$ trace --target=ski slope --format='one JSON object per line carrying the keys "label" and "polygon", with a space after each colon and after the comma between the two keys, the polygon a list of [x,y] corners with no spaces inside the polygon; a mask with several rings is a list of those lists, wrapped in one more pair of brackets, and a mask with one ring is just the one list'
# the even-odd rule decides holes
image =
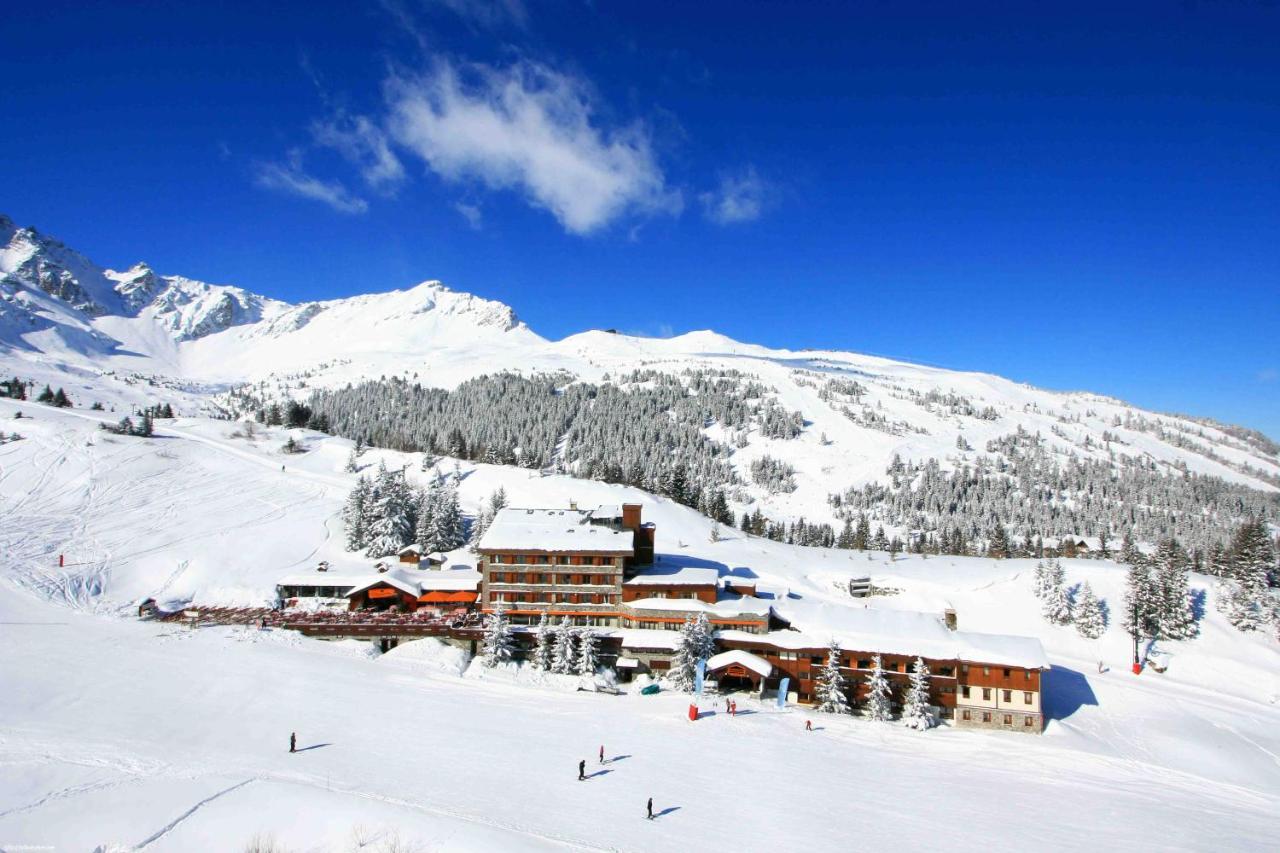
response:
{"label": "ski slope", "polygon": [[[583,694],[500,673],[459,673],[457,659],[425,640],[377,657],[367,644],[314,642],[286,632],[217,628],[195,630],[134,620],[136,600],[250,604],[269,599],[277,578],[325,559],[358,569],[371,561],[342,551],[338,509],[355,475],[343,473],[349,442],[293,430],[308,453],[286,457],[277,450],[289,432],[263,429],[251,440],[233,423],[185,417],[146,440],[106,435],[96,424],[119,416],[2,400],[0,422],[26,437],[0,445],[0,816],[0,848],[50,844],[58,849],[239,850],[268,836],[287,849],[638,850],[934,847],[944,833],[948,846],[972,851],[1019,838],[1050,849],[1272,849],[1280,819],[1280,645],[1271,637],[1238,634],[1216,614],[1210,579],[1192,576],[1208,603],[1199,639],[1161,645],[1168,672],[1128,673],[1129,641],[1115,625],[1097,642],[1043,622],[1031,590],[1032,561],[939,557],[910,559],[788,546],[731,532],[712,543],[709,522],[689,510],[626,488],[494,466],[459,464],[461,500],[469,513],[500,484],[514,506],[642,500],[657,528],[660,560],[755,575],[781,611],[807,632],[838,631],[849,611],[867,605],[840,592],[843,579],[860,572],[899,594],[871,599],[870,606],[935,612],[955,607],[962,629],[1039,636],[1055,668],[1046,679],[1047,730],[1042,738],[941,728],[928,732],[812,714],[817,732],[804,732],[805,711],[739,703],[746,714],[683,718],[687,697]],[[1116,612],[1123,570],[1106,561],[1065,561],[1070,584],[1087,579]],[[410,479],[422,477],[417,456],[370,450],[363,464],[406,465]],[[590,766],[601,743],[616,761]],[[577,782],[578,760],[601,775]],[[286,753],[293,730],[305,752]],[[642,819],[650,795],[660,818]]]}

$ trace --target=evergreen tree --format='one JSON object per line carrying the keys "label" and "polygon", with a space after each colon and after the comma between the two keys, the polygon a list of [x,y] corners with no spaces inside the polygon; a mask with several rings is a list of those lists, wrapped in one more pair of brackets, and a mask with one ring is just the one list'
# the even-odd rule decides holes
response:
{"label": "evergreen tree", "polygon": [[548,671],[552,670],[553,652],[553,632],[549,625],[547,612],[543,611],[540,617],[536,637],[536,645],[534,657],[534,663],[539,670]]}
{"label": "evergreen tree", "polygon": [[1238,528],[1232,540],[1230,555],[1229,583],[1225,585],[1225,594],[1219,606],[1232,624],[1241,631],[1260,630],[1270,618],[1272,605],[1269,589],[1270,576],[1276,569],[1276,554],[1265,524],[1259,519],[1249,519]]}
{"label": "evergreen tree", "polygon": [[574,647],[575,632],[568,616],[564,616],[556,632],[551,668],[553,672],[561,674],[570,674],[574,669],[575,660]]}
{"label": "evergreen tree", "polygon": [[883,526],[879,526],[876,531],[869,544],[869,549],[876,551],[887,551],[889,547],[889,542],[885,534]]}
{"label": "evergreen tree", "polygon": [[360,476],[345,503],[342,513],[346,537],[346,549],[353,551],[362,550],[368,543],[369,502],[371,495],[371,486],[367,477]]}
{"label": "evergreen tree", "polygon": [[931,728],[934,724],[933,712],[930,706],[929,683],[930,672],[922,658],[917,657],[910,679],[903,707],[902,721],[906,726],[919,730]]}
{"label": "evergreen tree", "polygon": [[71,407],[72,403],[66,394],[62,387],[59,387],[53,396],[52,403],[55,406],[60,408],[65,407]]}
{"label": "evergreen tree", "polygon": [[459,507],[456,489],[451,484],[441,490],[432,511],[433,536],[435,549],[444,552],[451,551],[461,547],[466,543],[462,514]]}
{"label": "evergreen tree", "polygon": [[46,384],[36,399],[37,402],[46,403],[54,403],[54,394],[50,386]]}
{"label": "evergreen tree", "polygon": [[1045,565],[1043,583],[1042,612],[1046,620],[1053,624],[1064,625],[1072,621],[1071,599],[1066,588],[1065,572],[1060,562],[1055,558],[1051,558]]}
{"label": "evergreen tree", "polygon": [[853,546],[856,550],[865,551],[870,547],[870,543],[871,537],[869,519],[864,515],[859,515],[858,522],[854,536]]}
{"label": "evergreen tree", "polygon": [[359,471],[359,467],[358,463],[359,455],[354,448],[353,448],[344,467],[344,471],[348,473],[356,473]]}
{"label": "evergreen tree", "polygon": [[1087,580],[1082,585],[1077,596],[1074,617],[1074,621],[1078,634],[1088,639],[1099,639],[1105,631],[1106,621],[1101,604]]}
{"label": "evergreen tree", "polygon": [[421,553],[424,557],[439,550],[436,543],[435,508],[439,498],[439,483],[434,481],[428,488],[419,492],[417,499],[418,503],[417,516],[415,528],[415,541],[418,545]]}
{"label": "evergreen tree", "polygon": [[1188,577],[1190,559],[1176,539],[1169,538],[1160,542],[1151,562],[1154,582],[1159,594],[1157,619],[1159,626],[1160,636],[1176,640],[1193,638],[1198,635],[1199,629],[1195,617],[1189,592]]}
{"label": "evergreen tree", "polygon": [[696,666],[705,645],[699,636],[695,622],[691,619],[687,619],[681,628],[677,646],[666,679],[673,690],[691,692],[696,683]]}
{"label": "evergreen tree", "polygon": [[1010,547],[1007,533],[1003,524],[998,523],[993,526],[989,535],[988,552],[988,556],[997,559],[1002,559],[1010,556]]}
{"label": "evergreen tree", "polygon": [[596,634],[589,626],[579,631],[576,667],[579,675],[588,676],[594,675],[599,665]]}
{"label": "evergreen tree", "polygon": [[1151,638],[1159,636],[1158,610],[1161,598],[1144,558],[1141,562],[1129,565],[1124,601],[1125,610],[1122,623],[1127,632]]}
{"label": "evergreen tree", "polygon": [[365,552],[367,556],[376,558],[393,555],[412,541],[414,526],[414,509],[412,505],[412,494],[401,473],[390,471],[381,463],[373,487],[373,497],[368,509],[368,541]]}
{"label": "evergreen tree", "polygon": [[494,610],[488,617],[483,637],[482,663],[485,667],[492,668],[511,661],[514,653],[514,643],[510,626],[502,603],[498,602]]}
{"label": "evergreen tree", "polygon": [[868,718],[875,721],[888,721],[892,717],[890,684],[883,670],[881,655],[877,654],[873,658],[873,666],[866,678],[868,693],[864,706],[865,713]]}
{"label": "evergreen tree", "polygon": [[833,639],[828,650],[827,661],[818,679],[815,692],[818,702],[816,710],[825,713],[850,714],[850,707],[846,693],[846,682],[840,668],[841,648]]}

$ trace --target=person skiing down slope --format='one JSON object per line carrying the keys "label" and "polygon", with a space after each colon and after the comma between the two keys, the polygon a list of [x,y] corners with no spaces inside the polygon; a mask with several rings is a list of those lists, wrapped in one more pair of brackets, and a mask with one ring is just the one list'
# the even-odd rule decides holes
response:
{"label": "person skiing down slope", "polygon": [[651,796],[647,803],[647,820],[653,820],[654,817],[653,812],[653,801]]}
{"label": "person skiing down slope", "polygon": [[291,733],[290,742],[289,753],[296,753],[296,733]]}
{"label": "person skiing down slope", "polygon": [[578,779],[580,781],[585,779],[585,760],[580,760],[578,768],[579,770],[579,775]]}
{"label": "person skiing down slope", "polygon": [[604,747],[602,744],[599,749],[599,763],[602,764],[604,763]]}

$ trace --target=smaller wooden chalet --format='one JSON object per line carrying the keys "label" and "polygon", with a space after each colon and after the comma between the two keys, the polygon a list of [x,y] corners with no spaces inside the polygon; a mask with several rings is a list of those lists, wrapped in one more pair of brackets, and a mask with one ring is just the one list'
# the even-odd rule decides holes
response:
{"label": "smaller wooden chalet", "polygon": [[718,653],[706,661],[706,678],[715,682],[720,692],[729,692],[742,689],[761,694],[766,681],[773,673],[774,666],[764,658],[741,649],[736,649]]}
{"label": "smaller wooden chalet", "polygon": [[409,611],[417,610],[420,591],[416,585],[400,578],[397,573],[386,572],[356,586],[347,592],[349,610],[369,609],[384,610],[392,608]]}

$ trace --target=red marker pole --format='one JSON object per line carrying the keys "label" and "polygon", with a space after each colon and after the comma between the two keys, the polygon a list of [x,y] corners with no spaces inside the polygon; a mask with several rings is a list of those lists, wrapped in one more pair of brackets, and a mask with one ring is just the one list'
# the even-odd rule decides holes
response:
{"label": "red marker pole", "polygon": [[63,554],[59,554],[59,566],[60,568],[64,567],[64,563],[65,559]]}
{"label": "red marker pole", "polygon": [[690,704],[688,714],[690,721],[696,721],[698,718],[698,708],[696,704]]}

